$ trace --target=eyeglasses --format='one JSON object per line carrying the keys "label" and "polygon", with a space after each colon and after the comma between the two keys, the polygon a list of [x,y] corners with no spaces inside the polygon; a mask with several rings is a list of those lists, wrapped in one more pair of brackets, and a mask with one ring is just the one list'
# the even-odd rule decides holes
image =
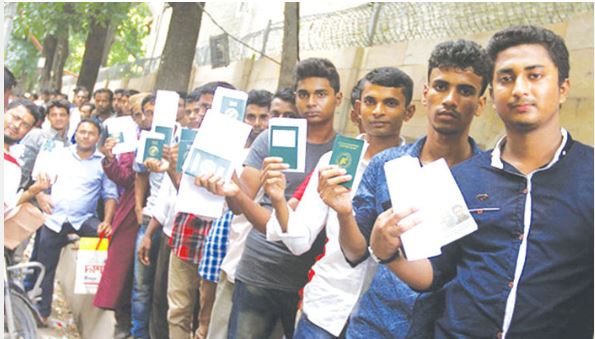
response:
{"label": "eyeglasses", "polygon": [[27,130],[31,129],[33,125],[25,121],[26,120],[22,117],[27,113],[18,113],[14,110],[10,110],[6,113],[10,119],[11,124],[12,123],[19,123],[18,127],[23,130]]}

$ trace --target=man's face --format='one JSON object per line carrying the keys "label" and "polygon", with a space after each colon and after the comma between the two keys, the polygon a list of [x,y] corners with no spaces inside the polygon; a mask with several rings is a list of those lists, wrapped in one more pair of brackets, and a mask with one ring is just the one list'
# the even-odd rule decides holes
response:
{"label": "man's face", "polygon": [[511,47],[500,52],[497,56],[494,67],[494,77],[490,91],[496,111],[503,121],[508,130],[513,129],[523,131],[528,131],[549,125],[559,129],[559,106],[565,102],[570,86],[567,78],[561,86],[558,81],[558,69],[551,59],[547,51],[542,45],[534,44],[525,44]]}
{"label": "man's face", "polygon": [[107,93],[97,93],[94,97],[96,108],[98,114],[103,115],[107,114],[111,112],[111,103],[109,99],[109,94]]}
{"label": "man's face", "polygon": [[73,101],[76,107],[80,108],[83,104],[87,102],[89,98],[89,93],[85,91],[79,90],[75,95]]}
{"label": "man's face", "polygon": [[482,78],[473,72],[471,68],[463,70],[454,68],[433,68],[430,74],[428,85],[424,85],[423,99],[422,103],[426,106],[428,113],[428,120],[432,130],[444,135],[460,135],[468,132],[471,123],[474,116],[479,116],[485,105],[485,97],[480,97]]}
{"label": "man's face", "polygon": [[48,119],[52,128],[60,132],[65,130],[68,125],[69,121],[69,113],[67,109],[60,107],[52,107],[49,111],[46,118]]}
{"label": "man's face", "polygon": [[333,117],[336,107],[340,104],[342,96],[341,93],[336,93],[326,78],[311,77],[302,80],[298,82],[296,90],[296,104],[298,112],[301,116],[308,120],[308,124],[332,124]]}
{"label": "man's face", "polygon": [[87,105],[83,106],[81,106],[79,110],[80,110],[81,115],[81,119],[85,118],[89,118],[92,114],[92,107]]}
{"label": "man's face", "polygon": [[186,110],[186,106],[185,101],[183,98],[179,98],[177,114],[176,116],[176,120],[182,127],[186,127],[188,123],[188,116],[190,112]]}
{"label": "man's face", "polygon": [[99,132],[97,128],[94,124],[87,122],[82,122],[79,126],[75,134],[75,138],[78,150],[83,151],[87,151],[94,150],[99,139]]}
{"label": "man's face", "polygon": [[130,97],[121,95],[119,99],[117,101],[119,102],[118,106],[120,111],[119,112],[119,116],[124,116],[131,115],[131,109],[129,103],[129,98]]}
{"label": "man's face", "polygon": [[295,118],[299,117],[297,110],[294,104],[290,102],[285,101],[280,98],[274,98],[271,103],[270,116],[276,118],[282,117],[285,118]]}
{"label": "man's face", "polygon": [[150,130],[152,125],[152,121],[154,112],[154,103],[148,101],[142,108],[142,112],[135,112],[131,115],[133,119],[140,129],[146,130]]}
{"label": "man's face", "polygon": [[389,87],[374,84],[367,82],[364,86],[361,95],[361,99],[356,101],[356,109],[359,113],[361,124],[365,132],[368,136],[382,138],[391,138],[399,136],[403,121],[408,121],[414,113],[414,106],[407,107],[405,102],[406,100],[403,92],[403,88]]}
{"label": "man's face", "polygon": [[268,128],[268,124],[270,116],[268,107],[263,107],[252,104],[246,106],[246,111],[244,119],[244,122],[252,126],[252,129],[249,136],[253,139],[258,135],[264,130]]}
{"label": "man's face", "polygon": [[115,95],[114,93],[113,104],[113,111],[116,112],[117,115],[120,116],[122,115],[122,109],[121,102],[122,94],[120,93],[116,93]]}
{"label": "man's face", "polygon": [[213,94],[203,94],[198,101],[192,102],[189,103],[189,107],[190,111],[188,128],[195,128],[193,129],[199,128],[205,115],[207,110],[211,108],[211,106],[213,99]]}
{"label": "man's face", "polygon": [[31,129],[35,123],[35,119],[33,115],[23,106],[17,106],[7,111],[4,116],[4,139],[5,143],[11,145],[16,143],[22,139]]}

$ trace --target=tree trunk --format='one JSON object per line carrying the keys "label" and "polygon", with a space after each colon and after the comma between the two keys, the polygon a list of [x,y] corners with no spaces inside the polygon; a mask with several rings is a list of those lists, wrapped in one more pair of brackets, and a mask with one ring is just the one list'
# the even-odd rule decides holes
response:
{"label": "tree trunk", "polygon": [[107,67],[108,59],[109,54],[111,47],[115,41],[116,34],[115,30],[116,28],[112,21],[109,25],[108,30],[102,57],[101,62],[101,66],[103,67]]}
{"label": "tree trunk", "polygon": [[55,51],[50,80],[49,84],[53,88],[61,90],[62,86],[62,80],[64,68],[68,55],[69,51],[68,40],[68,26],[65,27],[65,32],[61,32],[61,33],[57,40],[57,46]]}
{"label": "tree trunk", "polygon": [[85,45],[85,49],[78,80],[77,82],[77,86],[84,86],[89,89],[92,93],[96,82],[106,41],[109,21],[104,23],[91,19],[89,31]]}
{"label": "tree trunk", "polygon": [[191,74],[202,16],[202,7],[206,3],[185,3],[169,2],[172,9],[172,14],[164,49],[161,58],[156,80],[155,89],[178,91],[187,91]]}
{"label": "tree trunk", "polygon": [[39,84],[40,90],[47,89],[49,86],[54,56],[57,45],[57,40],[55,36],[50,34],[45,37],[43,44],[43,56],[45,59],[43,70],[42,68]]}
{"label": "tree trunk", "polygon": [[278,84],[278,89],[286,87],[294,87],[293,70],[299,59],[299,2],[286,2],[284,9],[284,27],[280,74]]}

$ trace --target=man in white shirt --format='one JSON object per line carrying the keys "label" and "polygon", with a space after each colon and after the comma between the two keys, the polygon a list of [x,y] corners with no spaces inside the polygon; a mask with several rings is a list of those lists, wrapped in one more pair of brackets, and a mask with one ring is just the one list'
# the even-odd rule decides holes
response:
{"label": "man in white shirt", "polygon": [[[366,278],[372,277],[370,270],[376,270],[376,264],[369,258],[366,263],[351,267],[344,258],[339,243],[339,222],[335,211],[325,204],[326,195],[336,193],[324,189],[325,183],[319,181],[319,171],[337,171],[345,175],[345,170],[329,163],[332,151],[321,157],[297,209],[293,212],[288,206],[283,193],[285,189],[285,177],[281,171],[288,166],[281,163],[281,158],[270,157],[264,160],[264,190],[270,196],[275,211],[267,225],[267,240],[272,241],[282,240],[293,254],[300,255],[309,250],[319,234],[325,229],[328,240],[323,257],[313,267],[315,274],[310,282],[304,288],[303,314],[296,328],[295,338],[327,337],[332,338],[339,337],[344,334],[349,315],[367,286]],[[415,106],[411,105],[413,83],[410,77],[396,68],[386,67],[373,70],[365,76],[362,90],[354,106],[364,131],[367,147],[356,172],[351,194],[357,190],[357,186],[369,160],[376,154],[382,150],[403,144],[400,135],[402,123],[409,120],[415,112]]]}

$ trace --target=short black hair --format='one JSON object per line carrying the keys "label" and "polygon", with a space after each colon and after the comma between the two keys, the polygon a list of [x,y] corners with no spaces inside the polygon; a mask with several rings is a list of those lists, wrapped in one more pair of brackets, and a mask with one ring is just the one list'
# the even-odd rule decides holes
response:
{"label": "short black hair", "polygon": [[[365,80],[364,85],[362,85],[362,90],[366,82],[385,87],[402,88],[405,99],[405,106],[409,105],[411,101],[413,92],[413,81],[410,76],[399,69],[394,67],[380,67],[373,70],[366,74],[363,79]],[[360,92],[360,98],[361,96],[361,90]]]}
{"label": "short black hair", "polygon": [[7,109],[8,110],[21,106],[22,106],[34,117],[35,123],[36,123],[42,119],[42,116],[38,106],[36,105],[31,101],[27,99],[26,99],[19,98],[14,100],[8,104]]}
{"label": "short black hair", "polygon": [[148,94],[150,95],[145,96],[141,102],[141,110],[144,114],[144,108],[145,104],[150,103],[155,104],[156,98],[157,97],[153,94]]}
{"label": "short black hair", "polygon": [[[508,48],[524,44],[538,44],[544,47],[547,51],[552,61],[558,69],[558,82],[560,86],[569,76],[570,67],[569,62],[569,53],[563,38],[546,28],[530,25],[521,25],[507,28],[494,34],[488,43],[487,48],[487,52],[492,62],[494,62],[500,52]],[[493,69],[491,74],[493,77]]]}
{"label": "short black hair", "polygon": [[119,94],[124,95],[124,94],[126,90],[122,88],[119,88],[113,91],[114,95],[118,95]]}
{"label": "short black hair", "polygon": [[248,96],[246,105],[255,105],[259,107],[267,107],[269,110],[273,96],[272,93],[266,90],[252,90],[248,92]]}
{"label": "short black hair", "polygon": [[15,77],[13,73],[6,67],[4,67],[4,90],[10,90],[16,86],[17,82]]}
{"label": "short black hair", "polygon": [[86,123],[90,123],[94,126],[95,126],[98,131],[98,134],[101,135],[102,131],[101,125],[100,124],[96,119],[90,118],[83,118],[78,124],[76,130],[74,131],[77,131],[81,124]]}
{"label": "short black hair", "polygon": [[286,102],[288,102],[294,105],[295,105],[295,93],[294,89],[286,87],[285,88],[281,88],[273,95],[273,99],[278,98]]}
{"label": "short black hair", "polygon": [[93,97],[94,99],[97,94],[106,93],[107,93],[109,98],[109,101],[112,102],[113,100],[114,93],[109,89],[107,88],[102,88],[95,90],[93,93]]}
{"label": "short black hair", "polygon": [[125,92],[124,96],[130,97],[141,92],[137,91],[139,90],[133,89],[127,89]]}
{"label": "short black hair", "polygon": [[336,95],[340,90],[340,79],[336,68],[332,62],[324,58],[309,58],[299,62],[296,66],[294,71],[295,77],[295,81],[294,88],[297,89],[298,82],[310,77],[324,78],[328,80]]}
{"label": "short black hair", "polygon": [[57,107],[65,109],[68,114],[70,114],[70,109],[69,107],[70,105],[68,101],[61,99],[53,99],[55,100],[50,100],[47,105],[47,112],[49,113],[52,108]]}
{"label": "short black hair", "polygon": [[82,103],[81,108],[84,106],[89,106],[91,107],[91,111],[95,110],[96,106],[92,103],[91,102],[87,102],[83,104]]}
{"label": "short black hair", "polygon": [[188,95],[186,91],[176,91],[177,95],[178,94],[181,99],[186,100],[187,95]]}
{"label": "short black hair", "polygon": [[200,100],[203,95],[208,94],[214,95],[215,91],[217,87],[222,87],[236,90],[234,86],[227,82],[221,81],[213,81],[215,82],[210,82],[200,86],[196,88],[189,94],[187,98],[187,102],[195,102]]}
{"label": "short black hair", "polygon": [[362,92],[364,86],[367,81],[365,77],[359,80],[353,88],[351,94],[350,102],[352,107],[355,107],[355,104],[356,100],[361,99],[361,90]]}
{"label": "short black hair", "polygon": [[83,91],[89,93],[89,90],[84,86],[76,86],[74,90],[73,91],[75,94],[79,92],[79,91]]}
{"label": "short black hair", "polygon": [[428,62],[428,80],[431,72],[435,68],[454,68],[464,70],[471,67],[474,73],[482,78],[482,85],[479,93],[480,97],[484,92],[491,78],[492,63],[485,50],[480,45],[475,42],[467,40],[460,39],[443,42],[437,45],[432,52]]}

